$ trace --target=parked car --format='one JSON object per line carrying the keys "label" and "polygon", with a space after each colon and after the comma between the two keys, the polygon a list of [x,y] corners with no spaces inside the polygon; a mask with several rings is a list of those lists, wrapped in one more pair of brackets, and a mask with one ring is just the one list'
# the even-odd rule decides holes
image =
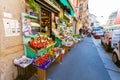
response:
{"label": "parked car", "polygon": [[114,48],[114,44],[116,44],[120,39],[120,29],[118,29],[116,30],[106,31],[102,37],[101,38],[101,44],[105,47],[106,51],[112,51]]}
{"label": "parked car", "polygon": [[116,29],[118,30],[114,30],[112,34],[111,47],[114,48],[114,44],[118,43],[120,40],[120,29]]}
{"label": "parked car", "polygon": [[96,32],[97,31],[101,31],[102,29],[98,27],[94,27],[92,31],[93,36]]}
{"label": "parked car", "polygon": [[120,63],[120,40],[116,45],[115,43],[115,47],[113,51],[112,59],[115,64],[116,64]]}
{"label": "parked car", "polygon": [[101,36],[101,43],[104,47],[106,50],[107,51],[112,51],[111,45],[112,35],[112,31],[108,31],[104,32],[103,36]]}
{"label": "parked car", "polygon": [[102,30],[98,30],[100,31],[96,31],[93,35],[95,39],[100,39],[101,37],[102,35],[103,37],[103,33],[104,34]]}

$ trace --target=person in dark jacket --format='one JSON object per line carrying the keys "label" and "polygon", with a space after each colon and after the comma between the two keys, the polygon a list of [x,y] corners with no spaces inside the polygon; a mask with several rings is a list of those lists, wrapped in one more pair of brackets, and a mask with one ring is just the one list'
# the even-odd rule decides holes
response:
{"label": "person in dark jacket", "polygon": [[79,31],[79,35],[82,35],[82,28],[80,28]]}

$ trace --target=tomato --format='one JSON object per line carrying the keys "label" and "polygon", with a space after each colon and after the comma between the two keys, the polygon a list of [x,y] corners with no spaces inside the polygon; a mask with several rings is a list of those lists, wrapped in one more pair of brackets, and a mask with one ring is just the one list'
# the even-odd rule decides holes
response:
{"label": "tomato", "polygon": [[43,44],[40,42],[38,42],[37,47],[38,48],[43,48]]}

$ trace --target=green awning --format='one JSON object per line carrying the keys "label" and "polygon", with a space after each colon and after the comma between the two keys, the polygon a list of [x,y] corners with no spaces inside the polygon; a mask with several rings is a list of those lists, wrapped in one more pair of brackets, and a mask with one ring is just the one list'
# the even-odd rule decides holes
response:
{"label": "green awning", "polygon": [[65,6],[70,8],[70,12],[72,17],[74,17],[74,12],[72,8],[67,0],[60,0],[61,4],[63,4]]}

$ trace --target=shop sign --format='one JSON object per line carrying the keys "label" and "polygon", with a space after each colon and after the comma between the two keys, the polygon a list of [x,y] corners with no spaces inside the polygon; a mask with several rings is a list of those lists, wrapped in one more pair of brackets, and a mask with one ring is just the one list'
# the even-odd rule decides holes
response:
{"label": "shop sign", "polygon": [[20,28],[18,20],[9,19],[3,18],[3,22],[5,34],[6,37],[12,36],[16,36],[20,35]]}

